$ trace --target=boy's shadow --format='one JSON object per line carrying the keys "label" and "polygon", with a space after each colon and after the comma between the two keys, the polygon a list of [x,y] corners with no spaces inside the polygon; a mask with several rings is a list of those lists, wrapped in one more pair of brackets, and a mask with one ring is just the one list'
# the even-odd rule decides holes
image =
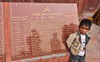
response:
{"label": "boy's shadow", "polygon": [[69,52],[69,50],[67,46],[66,41],[70,34],[76,32],[78,27],[77,26],[79,25],[75,24],[72,23],[68,25],[64,25],[62,28],[62,34],[63,32],[62,37],[62,42],[65,46],[66,47],[66,51]]}

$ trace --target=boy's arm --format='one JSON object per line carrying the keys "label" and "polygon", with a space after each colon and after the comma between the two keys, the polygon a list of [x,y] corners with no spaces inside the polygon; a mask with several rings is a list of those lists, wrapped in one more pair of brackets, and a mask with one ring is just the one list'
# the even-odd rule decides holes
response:
{"label": "boy's arm", "polygon": [[68,48],[70,49],[72,43],[74,39],[74,34],[70,34],[70,35],[66,41]]}

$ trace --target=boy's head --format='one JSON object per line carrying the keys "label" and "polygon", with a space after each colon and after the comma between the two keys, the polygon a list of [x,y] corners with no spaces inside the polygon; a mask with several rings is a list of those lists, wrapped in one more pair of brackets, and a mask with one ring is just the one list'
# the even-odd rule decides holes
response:
{"label": "boy's head", "polygon": [[82,35],[83,35],[89,31],[91,27],[92,24],[90,20],[88,19],[84,19],[80,22],[79,26],[79,30]]}

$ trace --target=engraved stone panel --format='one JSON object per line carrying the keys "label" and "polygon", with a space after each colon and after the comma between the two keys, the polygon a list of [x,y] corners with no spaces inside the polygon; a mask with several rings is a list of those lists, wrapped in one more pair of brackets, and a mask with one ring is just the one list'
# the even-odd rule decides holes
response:
{"label": "engraved stone panel", "polygon": [[[57,53],[67,52],[66,51],[65,40],[66,40],[69,33],[74,32],[77,30],[78,19],[77,12],[77,5],[75,4],[57,4],[37,3],[29,3],[31,4],[25,3],[27,4],[21,3],[10,3],[10,10],[11,32],[12,51],[12,60],[14,60],[28,58],[39,56],[52,54]],[[75,10],[72,10],[73,9]]]}

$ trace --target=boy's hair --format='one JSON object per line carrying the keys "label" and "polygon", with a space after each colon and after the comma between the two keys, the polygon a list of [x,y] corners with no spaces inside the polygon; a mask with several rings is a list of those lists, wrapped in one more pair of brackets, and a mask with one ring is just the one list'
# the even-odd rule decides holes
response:
{"label": "boy's hair", "polygon": [[83,25],[88,26],[90,30],[92,24],[90,20],[88,19],[84,19],[80,22],[79,27],[79,28]]}

